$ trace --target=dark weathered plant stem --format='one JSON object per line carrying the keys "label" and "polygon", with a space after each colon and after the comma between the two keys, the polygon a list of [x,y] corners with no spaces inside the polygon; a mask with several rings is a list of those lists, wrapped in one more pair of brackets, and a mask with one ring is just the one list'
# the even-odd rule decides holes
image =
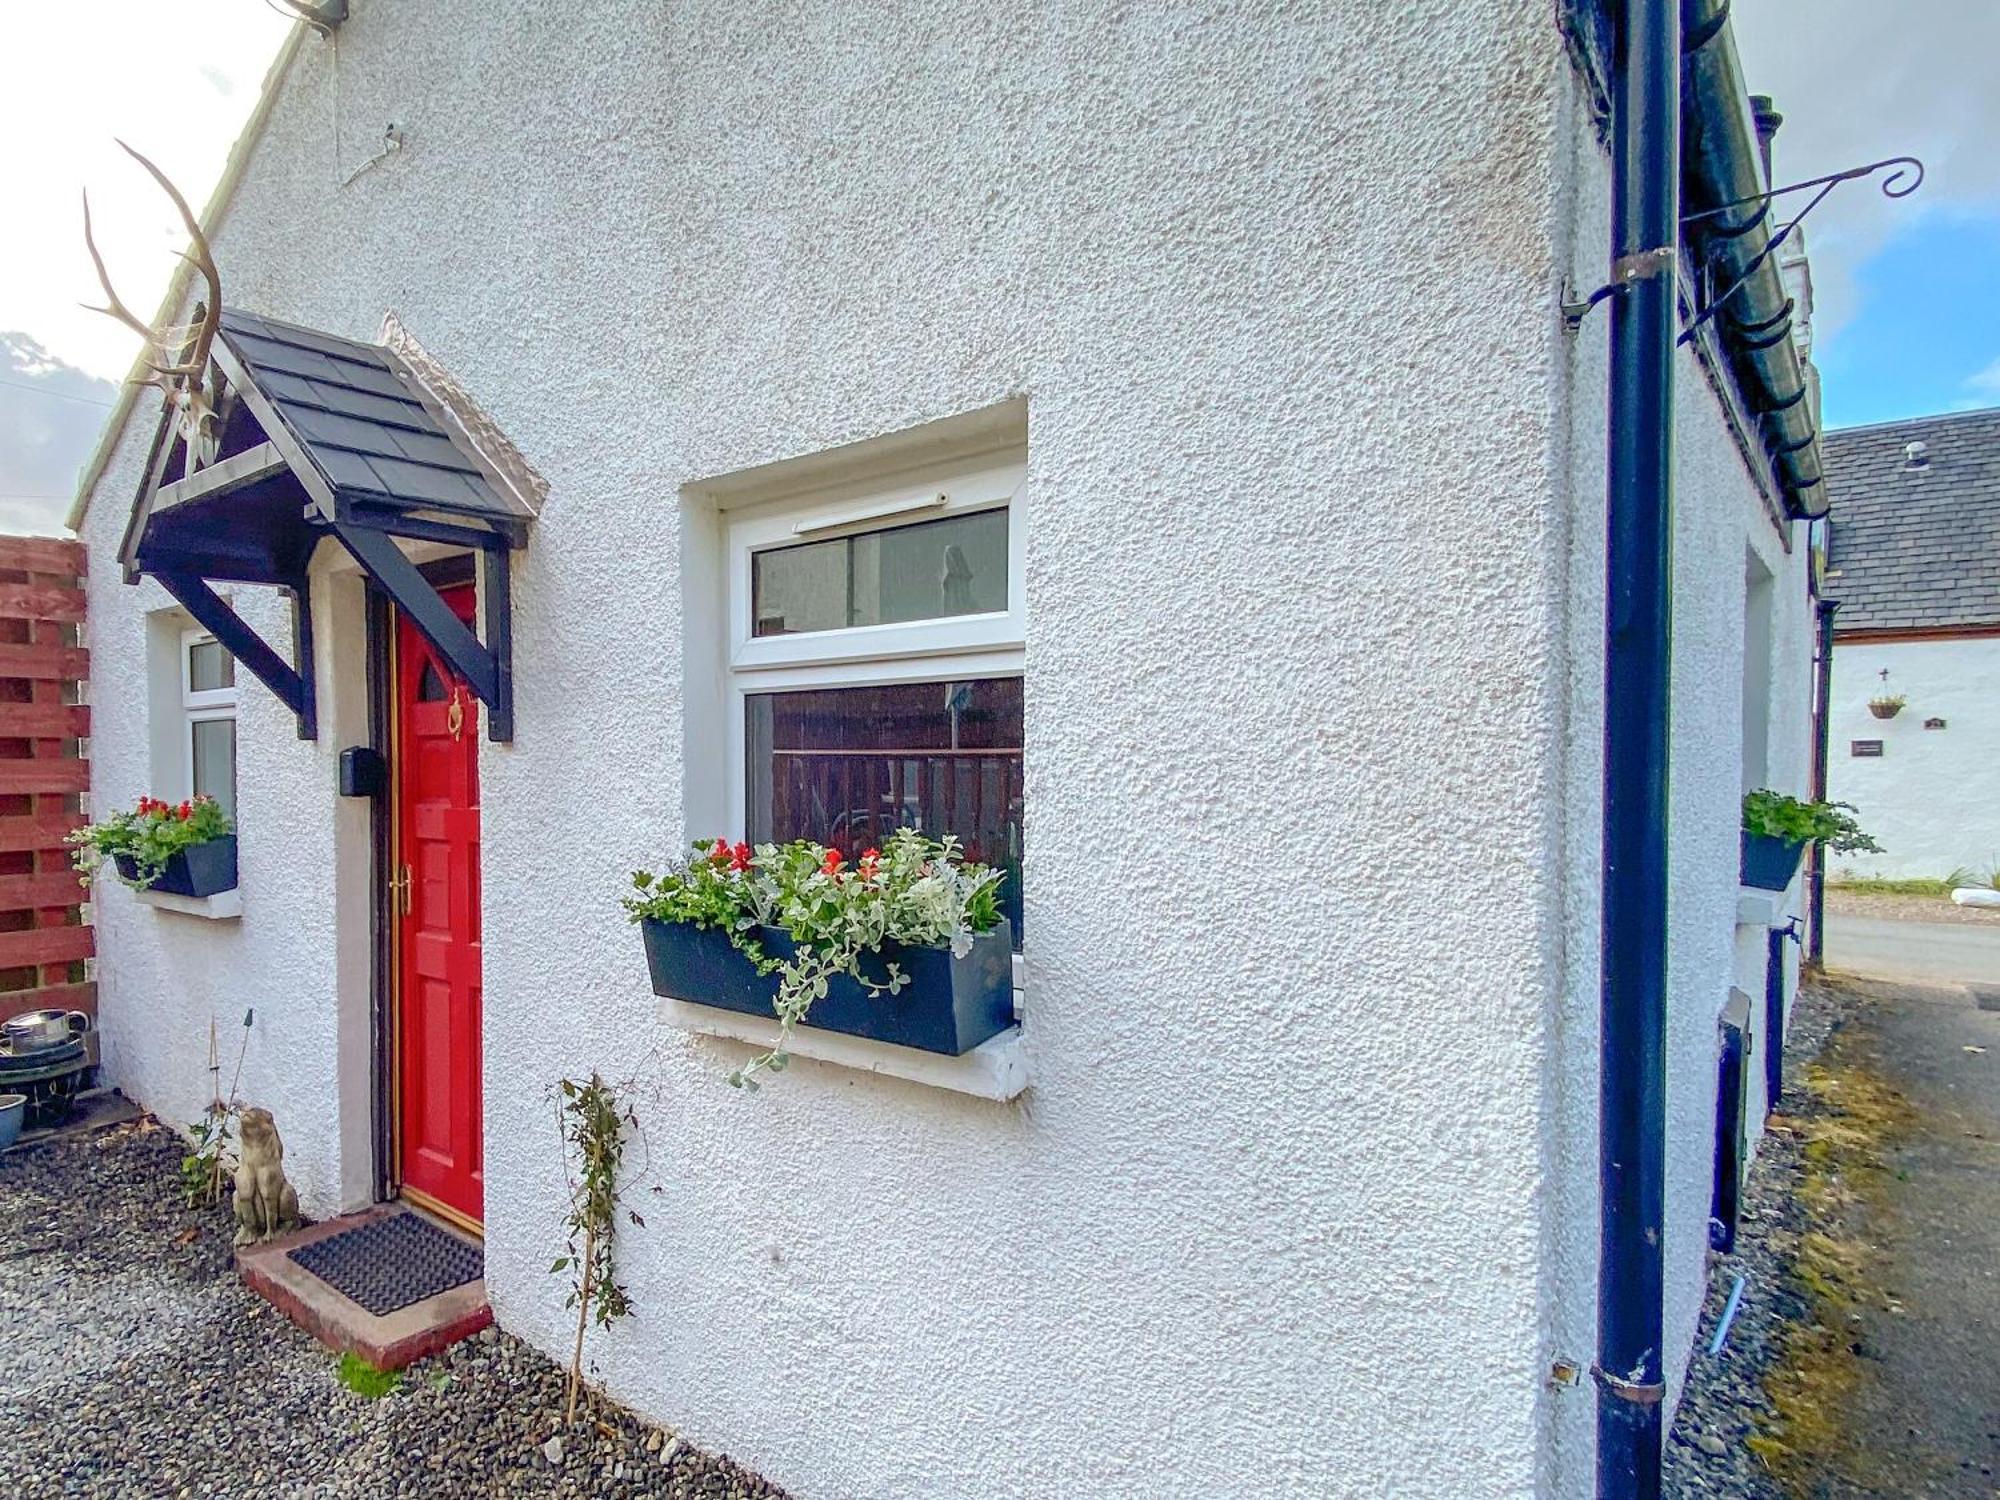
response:
{"label": "dark weathered plant stem", "polygon": [[588,1225],[585,1230],[583,1269],[578,1300],[576,1330],[571,1364],[569,1372],[566,1425],[574,1424],[581,1387],[583,1344],[591,1302],[595,1240],[595,1225]]}
{"label": "dark weathered plant stem", "polygon": [[[569,1178],[568,1251],[553,1262],[552,1273],[568,1272],[576,1278],[569,1300],[576,1306],[578,1320],[568,1379],[566,1424],[574,1421],[582,1390],[584,1336],[592,1315],[604,1327],[631,1311],[630,1299],[614,1277],[613,1255],[619,1200],[617,1176],[624,1149],[623,1129],[637,1122],[629,1108],[621,1111],[612,1088],[593,1072],[587,1084],[561,1079],[558,1120],[567,1158],[569,1147],[577,1150],[577,1172]],[[627,1210],[626,1217],[637,1226],[644,1223],[638,1214]]]}

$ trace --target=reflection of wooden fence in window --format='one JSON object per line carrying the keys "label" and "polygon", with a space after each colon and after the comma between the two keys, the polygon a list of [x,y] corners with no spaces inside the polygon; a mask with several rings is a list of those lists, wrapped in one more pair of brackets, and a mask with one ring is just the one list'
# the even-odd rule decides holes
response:
{"label": "reflection of wooden fence in window", "polygon": [[89,787],[89,770],[81,742],[89,735],[89,708],[80,702],[89,664],[79,639],[84,610],[85,549],[77,543],[52,539],[0,537],[0,1018],[46,1006],[95,1012],[95,986],[83,979],[94,936],[80,909],[86,894],[72,870],[64,836],[83,822],[80,797]]}
{"label": "reflection of wooden fence in window", "polygon": [[1003,907],[1020,929],[1019,882],[1024,761],[1019,747],[964,749],[773,749],[772,837],[813,837],[853,855],[900,826],[914,826],[934,835],[951,833],[959,838],[969,859],[1007,869],[1010,878],[1003,890]]}

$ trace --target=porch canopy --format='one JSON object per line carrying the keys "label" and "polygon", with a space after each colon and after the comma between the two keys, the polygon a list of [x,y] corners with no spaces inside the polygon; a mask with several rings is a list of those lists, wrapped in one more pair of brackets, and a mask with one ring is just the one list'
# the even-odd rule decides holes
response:
{"label": "porch canopy", "polygon": [[[476,449],[457,420],[396,352],[225,308],[211,352],[215,410],[210,443],[188,443],[174,400],[165,409],[120,551],[128,583],[152,576],[296,714],[300,738],[317,738],[308,566],[319,541],[331,537],[343,546],[486,704],[489,738],[509,742],[513,733],[509,551],[524,546],[532,510]],[[472,548],[482,558],[483,638],[458,620],[396,539]],[[220,581],[277,586],[290,595],[293,617],[292,663],[262,639],[213,588]]]}

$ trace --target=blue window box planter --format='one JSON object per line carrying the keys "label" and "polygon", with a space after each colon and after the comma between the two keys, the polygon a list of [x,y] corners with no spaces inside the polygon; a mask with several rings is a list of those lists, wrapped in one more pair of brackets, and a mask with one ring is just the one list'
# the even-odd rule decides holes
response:
{"label": "blue window box planter", "polygon": [[[892,943],[862,958],[862,968],[873,977],[886,978],[888,963],[895,962],[908,979],[898,993],[873,996],[848,975],[836,976],[808,1013],[805,1024],[815,1028],[947,1055],[962,1055],[1014,1024],[1011,926],[1005,922],[976,938],[966,956],[956,959],[948,949],[912,948]],[[761,975],[721,929],[646,920],[640,922],[655,994],[774,1020],[777,975]],[[784,960],[794,952],[793,940],[781,928],[759,930],[759,941],[768,956]]]}
{"label": "blue window box planter", "polygon": [[1740,879],[1743,885],[1776,892],[1786,891],[1797,872],[1807,841],[1790,841],[1767,835],[1755,834],[1745,831],[1741,834]]}
{"label": "blue window box planter", "polygon": [[[192,898],[208,897],[235,888],[238,883],[238,841],[236,835],[230,834],[178,851],[168,859],[159,879],[146,890]],[[127,883],[136,887],[139,877],[137,863],[130,855],[120,854],[114,857],[118,873]]]}

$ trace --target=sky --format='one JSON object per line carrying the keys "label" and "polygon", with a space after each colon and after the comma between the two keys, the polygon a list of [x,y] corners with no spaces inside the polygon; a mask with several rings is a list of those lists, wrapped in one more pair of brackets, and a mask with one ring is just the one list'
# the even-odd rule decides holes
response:
{"label": "sky", "polygon": [[1814,358],[1821,372],[1825,423],[1842,426],[2000,404],[2000,73],[2000,5],[1987,0],[1736,0],[1731,14],[1750,89],[1770,94],[1786,119],[1775,140],[1775,172],[1781,184],[1899,155],[1917,155],[1927,168],[1924,184],[1908,199],[1887,199],[1873,181],[1843,184],[1804,223],[1816,292]]}
{"label": "sky", "polygon": [[[0,241],[0,529],[59,530],[76,478],[137,349],[134,335],[78,304],[102,300],[81,240],[80,190],[90,187],[100,243],[122,298],[144,317],[156,309],[184,237],[170,203],[114,142],[121,137],[156,160],[198,210],[205,202],[290,22],[266,0],[69,0],[55,6],[0,0],[0,137],[11,144],[1,171],[9,213]],[[1732,16],[1751,89],[1772,94],[1787,120],[1775,143],[1780,181],[1792,181],[1904,153],[1922,157],[1929,175],[1915,197],[1891,201],[1869,182],[1845,184],[1806,221],[1817,297],[1815,336],[1828,426],[2000,404],[2000,87],[1990,86],[2000,54],[2000,2],[1974,0],[1736,0]]]}
{"label": "sky", "polygon": [[0,171],[8,211],[0,238],[0,530],[59,531],[77,479],[138,349],[138,338],[112,320],[78,305],[104,301],[82,243],[81,191],[90,188],[96,235],[121,298],[142,318],[155,314],[186,235],[168,198],[114,142],[120,137],[154,160],[200,212],[290,23],[262,0],[67,0],[59,6],[0,0],[0,138],[10,143]]}

